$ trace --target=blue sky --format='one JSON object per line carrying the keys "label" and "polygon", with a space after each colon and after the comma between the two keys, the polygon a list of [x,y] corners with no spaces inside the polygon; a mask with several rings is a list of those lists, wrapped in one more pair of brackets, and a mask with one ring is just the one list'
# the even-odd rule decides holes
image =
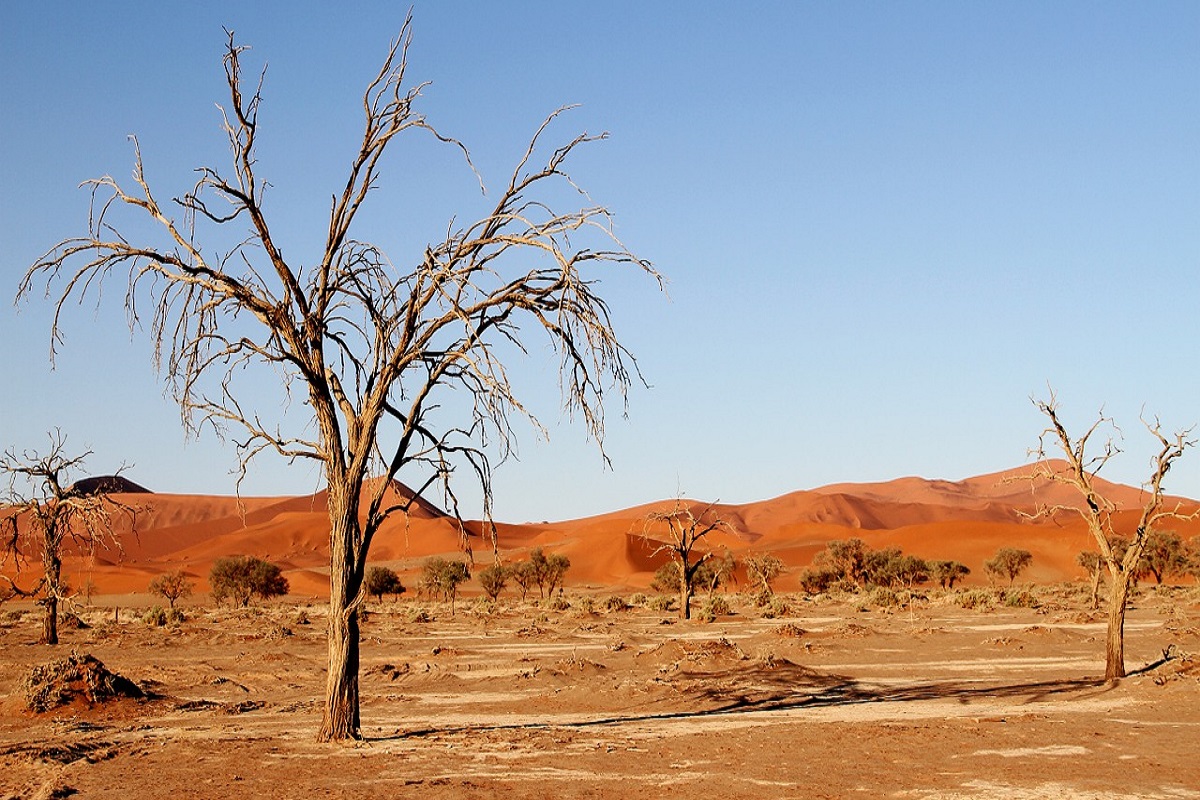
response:
{"label": "blue sky", "polygon": [[[486,185],[501,185],[540,119],[562,104],[582,104],[553,129],[562,140],[582,130],[612,134],[577,158],[572,173],[594,198],[615,211],[620,238],[669,277],[668,297],[631,275],[604,282],[620,330],[653,388],[633,391],[627,420],[611,407],[608,431],[609,472],[579,426],[562,417],[544,352],[523,366],[551,440],[522,431],[519,456],[496,473],[496,512],[505,521],[572,518],[678,494],[740,503],[833,482],[882,480],[909,475],[957,479],[1023,464],[1043,424],[1028,398],[1053,383],[1069,424],[1081,430],[1103,406],[1124,428],[1126,453],[1107,475],[1134,484],[1148,475],[1149,441],[1137,420],[1143,408],[1170,429],[1200,423],[1200,5],[1189,3],[527,3],[418,3],[409,75],[429,82],[423,109],[439,128],[468,144]],[[234,447],[210,435],[186,441],[176,408],[151,367],[147,333],[128,333],[117,282],[100,302],[72,309],[56,371],[47,362],[50,305],[38,297],[16,309],[9,303],[23,270],[59,239],[85,230],[88,177],[131,174],[130,133],[138,136],[150,178],[164,197],[187,191],[195,166],[226,163],[216,103],[226,103],[220,62],[226,26],[252,47],[248,64],[266,67],[259,165],[274,187],[267,207],[288,251],[302,261],[318,244],[329,204],[360,135],[359,97],[403,21],[405,4],[213,3],[3,4],[0,11],[0,370],[0,445],[35,448],[58,426],[101,473],[128,461],[128,476],[159,491],[233,493]],[[482,204],[475,179],[444,149],[419,141],[394,153],[362,233],[400,262]],[[247,494],[307,493],[321,484],[312,469],[261,457],[242,487]],[[1192,452],[1171,476],[1169,490],[1200,497],[1200,452]],[[285,399],[267,373],[255,398],[264,413],[280,412]]]}

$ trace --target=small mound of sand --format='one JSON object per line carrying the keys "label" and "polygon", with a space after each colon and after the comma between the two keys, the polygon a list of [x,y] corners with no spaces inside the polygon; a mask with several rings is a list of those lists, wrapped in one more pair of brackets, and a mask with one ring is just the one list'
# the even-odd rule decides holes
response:
{"label": "small mound of sand", "polygon": [[138,686],[128,679],[110,671],[97,659],[89,654],[81,655],[73,651],[68,657],[34,667],[22,683],[22,689],[28,710],[39,713],[70,704],[80,698],[92,706],[121,698],[144,698],[145,694]]}

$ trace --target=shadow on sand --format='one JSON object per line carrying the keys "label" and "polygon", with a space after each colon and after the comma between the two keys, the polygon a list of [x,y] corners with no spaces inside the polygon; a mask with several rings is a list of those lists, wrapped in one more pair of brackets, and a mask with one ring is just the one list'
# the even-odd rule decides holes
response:
{"label": "shadow on sand", "polygon": [[[872,685],[847,676],[820,673],[785,659],[768,664],[752,663],[715,671],[680,671],[662,682],[678,689],[672,704],[691,705],[690,709],[655,712],[644,708],[609,714],[597,714],[571,721],[430,727],[382,737],[378,741],[468,732],[565,728],[583,729],[653,721],[699,719],[733,715],[881,703],[900,703],[952,699],[966,705],[976,701],[1003,699],[1023,704],[1043,703],[1052,699],[1077,700],[1099,696],[1115,689],[1117,684],[1097,677],[1087,677],[1018,683],[985,683],[977,681],[924,682],[909,684]],[[1130,676],[1152,671],[1169,658],[1130,672]]]}

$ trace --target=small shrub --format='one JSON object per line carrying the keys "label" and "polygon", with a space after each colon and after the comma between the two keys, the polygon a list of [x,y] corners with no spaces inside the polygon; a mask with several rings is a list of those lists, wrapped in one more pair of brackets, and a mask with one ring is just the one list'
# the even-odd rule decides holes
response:
{"label": "small shrub", "polygon": [[629,602],[632,607],[645,607],[648,602],[648,597],[643,593],[639,592],[631,595]]}
{"label": "small shrub", "polygon": [[995,597],[992,592],[980,589],[962,591],[954,595],[954,602],[962,608],[967,609],[990,610],[995,604]]}
{"label": "small shrub", "polygon": [[293,625],[308,625],[312,623],[306,609],[299,609],[296,614],[293,620]]}
{"label": "small shrub", "polygon": [[155,605],[144,613],[142,617],[144,623],[153,627],[163,627],[168,623],[167,612],[161,606]]}
{"label": "small shrub", "polygon": [[657,595],[649,600],[649,606],[652,610],[662,612],[668,612],[672,610],[675,605],[675,599],[666,595]]}
{"label": "small shrub", "polygon": [[[553,597],[549,603],[549,609],[556,611],[563,611],[568,609],[572,606],[567,600],[561,591]],[[590,598],[582,598],[588,602],[588,611],[590,614],[592,602]]]}
{"label": "small shrub", "polygon": [[727,616],[731,614],[732,610],[728,601],[725,595],[715,594],[707,597],[702,605],[701,614],[703,618],[710,622],[721,616]]}
{"label": "small shrub", "polygon": [[1003,602],[1006,607],[1013,608],[1039,608],[1040,602],[1036,596],[1028,590],[1023,590],[1016,591],[1008,591],[1004,593]]}
{"label": "small shrub", "polygon": [[422,608],[418,608],[411,611],[408,617],[408,622],[418,624],[430,623],[434,621],[433,615],[426,609]]}
{"label": "small shrub", "polygon": [[898,607],[902,604],[900,598],[895,591],[888,587],[880,586],[871,590],[868,596],[868,602],[873,605],[884,608],[893,608]]}
{"label": "small shrub", "polygon": [[617,595],[610,595],[604,602],[604,610],[610,613],[624,611],[632,607],[623,598]]}
{"label": "small shrub", "polygon": [[772,595],[770,599],[765,605],[761,607],[761,617],[768,619],[772,619],[789,615],[791,610],[789,604],[784,598],[777,595]]}

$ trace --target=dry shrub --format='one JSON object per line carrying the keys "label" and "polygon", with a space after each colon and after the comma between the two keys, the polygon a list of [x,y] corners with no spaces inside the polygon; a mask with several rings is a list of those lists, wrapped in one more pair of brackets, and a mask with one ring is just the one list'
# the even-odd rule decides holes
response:
{"label": "dry shrub", "polygon": [[121,698],[144,698],[145,694],[136,684],[124,677],[110,671],[97,659],[89,654],[80,655],[73,650],[68,657],[34,667],[22,683],[21,688],[28,710],[40,713],[72,703],[75,699],[82,699],[91,705]]}
{"label": "dry shrub", "polygon": [[777,627],[774,631],[776,635],[787,638],[802,638],[807,632],[803,629],[794,623],[789,622]]}

